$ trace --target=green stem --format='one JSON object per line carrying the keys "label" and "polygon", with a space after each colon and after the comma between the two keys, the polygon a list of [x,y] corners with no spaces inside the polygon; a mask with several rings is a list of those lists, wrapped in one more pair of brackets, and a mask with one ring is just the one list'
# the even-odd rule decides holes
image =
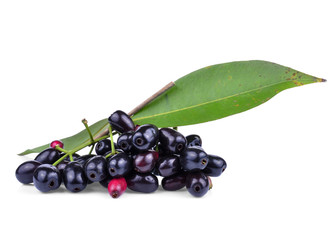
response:
{"label": "green stem", "polygon": [[94,148],[95,144],[94,143],[91,147],[90,151],[89,152],[89,156],[91,154]]}
{"label": "green stem", "polygon": [[178,131],[178,127],[173,127],[174,130]]}
{"label": "green stem", "polygon": [[114,155],[115,153],[115,148],[113,140],[113,134],[111,125],[109,123],[109,130],[110,138],[112,151],[111,149],[111,155]]}
{"label": "green stem", "polygon": [[84,148],[91,145],[96,143],[103,139],[105,139],[109,137],[110,136],[107,135],[103,136],[99,138],[94,140],[93,138],[93,144],[92,142],[86,143],[84,143],[70,150],[68,150],[66,154],[55,162],[53,165],[55,166],[64,160],[67,156],[71,155]]}
{"label": "green stem", "polygon": [[84,125],[89,134],[91,141],[92,144],[94,141],[93,135],[92,134],[89,128],[87,123],[88,123],[86,119],[83,119],[82,122]]}
{"label": "green stem", "polygon": [[73,155],[71,154],[69,154],[70,161],[73,162],[74,158],[73,160]]}
{"label": "green stem", "polygon": [[67,153],[68,151],[62,148],[57,145],[56,145],[55,149],[61,152]]}

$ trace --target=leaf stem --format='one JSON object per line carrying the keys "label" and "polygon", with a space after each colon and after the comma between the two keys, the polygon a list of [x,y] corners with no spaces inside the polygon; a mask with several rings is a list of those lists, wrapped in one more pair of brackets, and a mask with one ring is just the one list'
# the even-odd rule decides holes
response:
{"label": "leaf stem", "polygon": [[[130,117],[139,111],[146,105],[171,88],[175,86],[175,84],[174,82],[170,82],[150,97],[148,98],[143,102],[136,107],[127,114],[130,116]],[[98,136],[100,137],[108,134],[108,128],[106,125],[104,129]]]}

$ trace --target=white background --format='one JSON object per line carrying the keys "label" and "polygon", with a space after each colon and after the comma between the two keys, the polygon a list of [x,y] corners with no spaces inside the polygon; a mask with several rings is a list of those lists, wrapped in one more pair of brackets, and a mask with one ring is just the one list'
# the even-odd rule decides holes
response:
{"label": "white background", "polygon": [[[1,224],[0,239],[6,239],[156,239],[335,239],[335,219],[334,88],[335,71],[334,64],[334,15],[332,1],[228,1],[146,1],[67,1],[0,1],[0,11],[1,151]],[[183,134],[196,133],[202,136],[205,151],[224,157],[229,165],[226,171],[220,178],[213,178],[214,188],[201,199],[190,196],[187,191],[167,192],[160,190],[152,194],[141,194],[128,191],[119,199],[113,200],[100,185],[92,185],[83,193],[75,194],[62,190],[43,195],[32,186],[23,186],[15,179],[14,172],[19,163],[35,156],[19,157],[16,153],[75,133],[83,129],[81,119],[85,117],[91,123],[107,117],[117,109],[128,111],[166,84],[202,67],[219,63],[252,59],[272,61],[318,77],[326,78],[329,82],[308,85],[284,91],[266,103],[249,111],[212,122],[179,128]]]}

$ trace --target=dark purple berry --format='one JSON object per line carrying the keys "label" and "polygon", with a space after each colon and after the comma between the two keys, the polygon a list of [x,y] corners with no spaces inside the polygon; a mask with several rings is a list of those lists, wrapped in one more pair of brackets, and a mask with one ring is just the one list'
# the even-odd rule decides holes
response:
{"label": "dark purple berry", "polygon": [[102,140],[101,140],[97,143],[95,147],[95,151],[97,155],[104,155],[106,152],[111,151],[111,141],[108,139],[104,139]]}
{"label": "dark purple berry", "polygon": [[127,175],[132,169],[132,161],[126,153],[119,153],[117,154],[112,156],[107,159],[107,168],[110,176],[115,177],[119,177]]}
{"label": "dark purple berry", "polygon": [[124,152],[128,153],[132,153],[131,152],[133,148],[132,145],[132,141],[131,141],[133,133],[134,132],[128,132],[121,134],[117,141],[117,145],[119,149],[120,149]]}
{"label": "dark purple berry", "polygon": [[76,162],[83,166],[85,165],[88,160],[97,155],[91,154],[86,154],[88,155],[83,155],[75,159],[74,158],[74,162]]}
{"label": "dark purple berry", "polygon": [[57,164],[57,166],[56,166],[59,171],[62,177],[63,174],[63,171],[67,165],[70,161],[64,159],[63,161]]}
{"label": "dark purple berry", "polygon": [[135,156],[133,164],[136,171],[143,173],[151,172],[153,170],[158,159],[158,152],[152,151],[147,151],[149,152],[140,153]]}
{"label": "dark purple berry", "polygon": [[164,177],[162,180],[162,185],[163,189],[170,191],[175,191],[184,188],[186,185],[186,174],[185,172],[181,172],[174,175],[168,177]]}
{"label": "dark purple berry", "polygon": [[134,191],[146,193],[150,193],[156,191],[158,187],[158,180],[156,176],[150,173],[141,173],[133,172],[131,175],[126,178],[128,188]]}
{"label": "dark purple berry", "polygon": [[186,179],[186,187],[189,193],[194,196],[197,197],[201,197],[207,193],[209,189],[209,182],[208,178],[204,173],[200,172],[191,172],[187,174]]}
{"label": "dark purple berry", "polygon": [[186,144],[186,140],[184,136],[182,134],[175,130],[170,128],[161,128],[159,131],[159,141],[161,144],[161,148],[165,153],[170,154],[174,153],[178,154],[182,153],[185,149]]}
{"label": "dark purple berry", "polygon": [[33,181],[35,186],[39,191],[44,192],[49,192],[49,191],[57,189],[61,184],[61,176],[57,168],[54,166],[50,164],[42,164],[35,169],[33,176]]}
{"label": "dark purple berry", "polygon": [[84,170],[86,174],[87,178],[93,182],[97,182],[102,180],[106,178],[108,174],[107,169],[107,163],[106,159],[102,156],[94,156],[87,161],[84,166]]}
{"label": "dark purple berry", "polygon": [[72,192],[79,192],[85,189],[87,185],[87,178],[85,174],[85,172],[81,164],[77,162],[73,161],[68,164],[65,168],[63,172],[63,178],[64,184],[67,189]]}
{"label": "dark purple berry", "polygon": [[180,163],[182,168],[186,171],[195,171],[204,169],[207,165],[208,163],[208,159],[207,155],[202,149],[195,147],[188,147],[180,156]]}
{"label": "dark purple berry", "polygon": [[179,157],[176,155],[167,155],[169,156],[164,156],[159,158],[157,163],[156,166],[157,169],[160,175],[164,177],[170,176],[180,171],[181,169]]}
{"label": "dark purple berry", "polygon": [[33,174],[36,168],[41,165],[41,163],[36,161],[27,161],[18,166],[18,167],[16,170],[15,174],[18,181],[24,184],[28,184],[33,182]]}
{"label": "dark purple berry", "polygon": [[52,164],[59,159],[59,153],[56,149],[52,148],[47,148],[38,154],[35,158],[35,160],[43,164]]}
{"label": "dark purple berry", "polygon": [[108,188],[108,186],[109,182],[114,178],[112,176],[108,175],[106,178],[98,182],[103,186],[103,187]]}
{"label": "dark purple berry", "polygon": [[134,133],[131,140],[133,147],[140,152],[144,152],[147,151],[156,145],[157,141],[158,141],[159,131],[157,127],[153,125],[149,124],[144,124],[146,125],[141,125]]}
{"label": "dark purple berry", "polygon": [[204,170],[203,171],[206,175],[214,177],[216,177],[220,176],[225,169],[226,169],[227,165],[224,159],[218,156],[214,155],[208,155],[208,164]]}
{"label": "dark purple berry", "polygon": [[118,110],[119,111],[115,111],[108,119],[108,120],[111,125],[112,129],[122,133],[129,131],[134,131],[135,126],[132,120],[127,114],[122,111]]}
{"label": "dark purple berry", "polygon": [[202,141],[200,137],[200,136],[193,134],[191,135],[186,136],[187,144],[188,147],[191,147],[196,146],[201,147],[202,145]]}

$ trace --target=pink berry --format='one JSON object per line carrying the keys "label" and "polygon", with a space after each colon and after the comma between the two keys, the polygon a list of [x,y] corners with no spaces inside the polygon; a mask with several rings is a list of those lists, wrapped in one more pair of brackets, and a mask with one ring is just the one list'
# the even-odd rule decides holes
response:
{"label": "pink berry", "polygon": [[110,181],[108,185],[108,191],[112,198],[117,198],[122,195],[125,190],[126,190],[127,186],[126,180],[122,177],[120,178],[115,178]]}
{"label": "pink berry", "polygon": [[61,148],[65,147],[64,146],[63,142],[62,142],[59,140],[55,140],[50,143],[50,147],[55,149],[57,145],[58,146]]}

